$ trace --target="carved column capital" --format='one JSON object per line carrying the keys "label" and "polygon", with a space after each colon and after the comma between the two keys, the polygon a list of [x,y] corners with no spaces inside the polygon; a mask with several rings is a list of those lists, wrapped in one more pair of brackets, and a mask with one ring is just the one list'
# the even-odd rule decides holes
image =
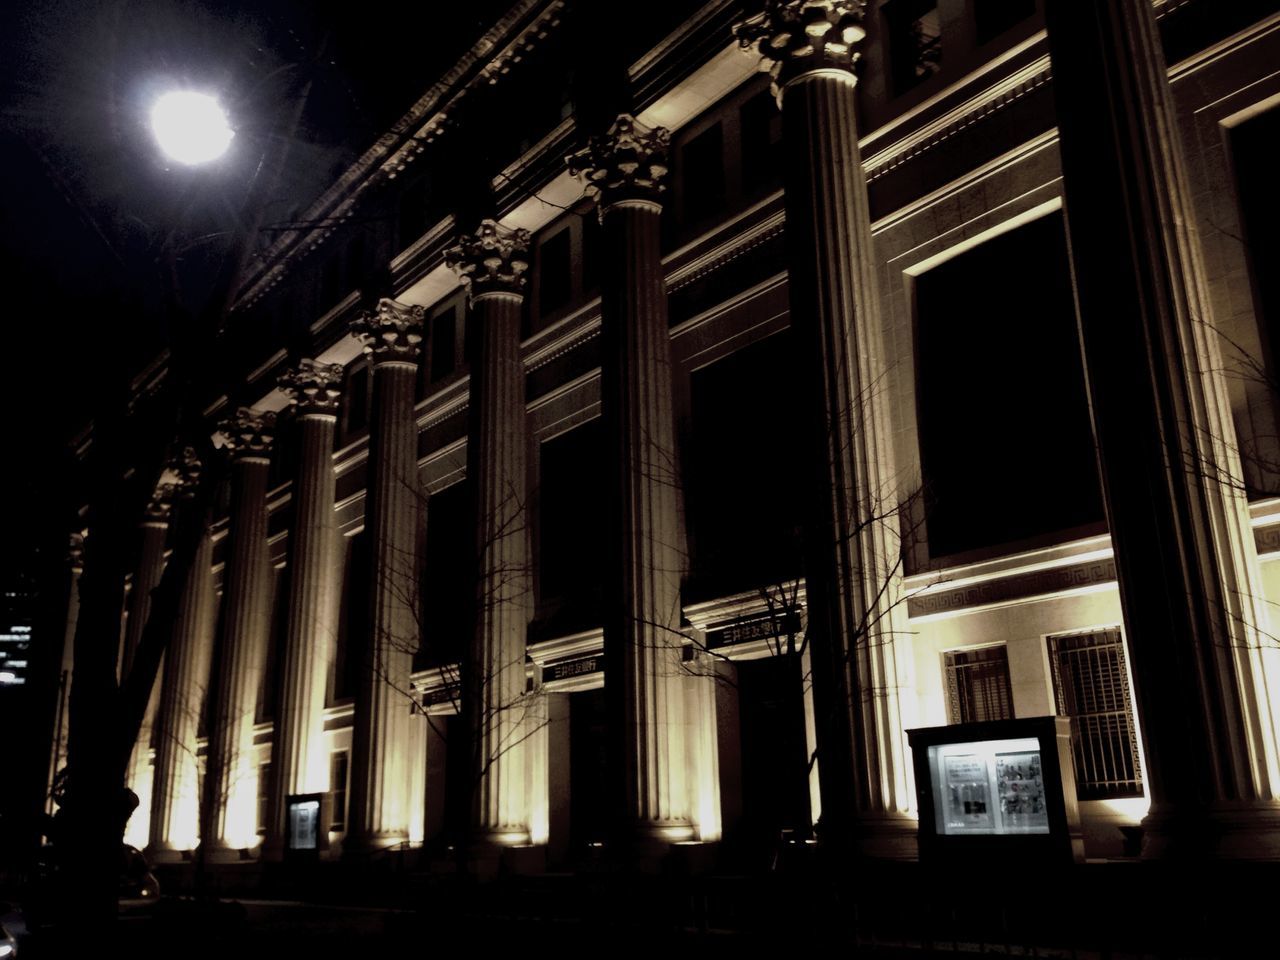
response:
{"label": "carved column capital", "polygon": [[454,246],[445,251],[445,261],[468,289],[472,299],[491,293],[522,293],[525,283],[524,275],[529,266],[528,256],[530,235],[526,229],[507,229],[490,218],[482,221],[475,233],[460,236]]}
{"label": "carved column capital", "polygon": [[381,298],[373,310],[366,310],[351,322],[351,333],[363,343],[365,353],[371,356],[375,364],[395,361],[416,363],[423,337],[423,324],[425,312],[422,306],[402,304],[389,298]]}
{"label": "carved column capital", "polygon": [[759,52],[773,80],[773,93],[780,98],[782,88],[801,75],[820,70],[841,70],[853,77],[853,66],[860,55],[852,48],[865,37],[865,0],[766,0],[763,12],[735,25],[733,31],[744,51]]}
{"label": "carved column capital", "polygon": [[587,196],[596,201],[602,211],[614,204],[629,200],[641,200],[657,203],[665,189],[670,132],[662,127],[649,128],[628,114],[620,114],[605,134],[590,137],[587,146],[566,158],[570,173],[583,181]]}
{"label": "carved column capital", "polygon": [[169,521],[172,510],[173,502],[178,492],[177,484],[162,479],[157,485],[145,508],[143,525],[166,525]]}
{"label": "carved column capital", "polygon": [[289,369],[282,374],[277,381],[279,387],[299,415],[336,415],[338,409],[344,368],[341,364],[325,364],[312,359],[302,359],[297,366]]}
{"label": "carved column capital", "polygon": [[69,535],[68,552],[67,559],[71,569],[76,572],[83,572],[83,564],[84,538],[83,533],[78,532],[73,532]]}
{"label": "carved column capital", "polygon": [[237,461],[250,458],[265,459],[269,457],[274,439],[276,420],[276,414],[242,407],[236,411],[234,416],[223,421],[219,425],[215,438],[232,459]]}

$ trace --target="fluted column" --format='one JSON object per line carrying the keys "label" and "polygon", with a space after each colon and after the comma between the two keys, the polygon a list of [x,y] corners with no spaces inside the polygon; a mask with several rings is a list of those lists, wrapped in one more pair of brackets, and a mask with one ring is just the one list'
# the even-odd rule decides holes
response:
{"label": "fluted column", "polygon": [[912,779],[904,735],[904,709],[911,696],[909,640],[905,633],[897,516],[899,494],[890,441],[881,356],[881,323],[865,176],[858,146],[853,45],[866,35],[860,22],[864,3],[847,0],[770,0],[762,13],[735,28],[741,44],[769,62],[782,111],[791,317],[805,360],[808,474],[813,479],[805,523],[805,570],[808,601],[807,639],[812,651],[822,805],[821,836],[830,844],[850,847],[871,855],[910,856],[914,850]]}
{"label": "fluted column", "polygon": [[[192,560],[174,622],[173,632],[162,666],[159,698],[155,713],[155,759],[148,852],[154,861],[173,861],[181,859],[182,852],[192,850],[199,840],[199,778],[197,761],[199,714],[205,696],[211,664],[216,601],[212,572],[213,542],[206,527]],[[199,463],[191,453],[182,493],[189,495],[198,477]]]}
{"label": "fluted column", "polygon": [[56,777],[66,764],[69,727],[69,699],[74,666],[74,640],[79,616],[79,581],[83,568],[83,536],[79,533],[72,533],[70,537],[68,560],[70,583],[55,716],[54,732],[48,778],[46,812],[53,814],[52,791]]}
{"label": "fluted column", "polygon": [[1168,77],[1149,0],[1057,0],[1046,5],[1083,352],[1143,740],[1150,813],[1144,823],[1144,856],[1280,857],[1280,765],[1276,712],[1280,707],[1280,654],[1269,628],[1217,336],[1212,320]]}
{"label": "fluted column", "polygon": [[477,585],[473,636],[464,676],[463,708],[468,715],[474,753],[472,827],[478,839],[507,844],[530,841],[529,722],[530,699],[525,696],[526,631],[532,613],[527,502],[527,438],[523,365],[520,356],[520,333],[529,237],[527,230],[508,231],[489,219],[445,254],[467,288],[480,342],[470,375],[471,426],[468,441],[468,474],[474,486]]}
{"label": "fluted column", "polygon": [[226,572],[224,624],[214,668],[214,706],[210,716],[205,791],[201,837],[207,855],[215,859],[236,857],[238,851],[256,844],[257,818],[257,770],[254,762],[253,733],[257,696],[264,667],[269,624],[270,565],[267,547],[267,517],[266,500],[270,451],[274,437],[275,415],[241,408],[234,417],[219,426],[220,437],[234,464],[230,524],[230,552]]}
{"label": "fluted column", "polygon": [[296,412],[298,436],[298,466],[293,488],[294,513],[290,537],[290,590],[287,633],[280,664],[280,700],[275,713],[265,855],[278,857],[284,848],[288,795],[327,791],[329,773],[323,735],[323,711],[327,677],[336,643],[337,617],[335,586],[335,477],[333,467],[334,434],[343,374],[343,367],[303,359],[298,367],[287,372],[278,382]]}
{"label": "fluted column", "polygon": [[605,585],[606,688],[618,767],[614,779],[615,814],[626,839],[679,840],[693,835],[687,775],[680,590],[685,558],[674,435],[671,362],[665,284],[660,251],[660,213],[669,135],[663,128],[650,129],[622,114],[604,136],[593,137],[586,148],[568,159],[572,171],[583,179],[588,195],[598,202],[602,226],[602,334],[604,347],[602,394],[611,484],[610,548]]}
{"label": "fluted column", "polygon": [[371,430],[365,527],[371,542],[370,633],[355,696],[349,825],[344,848],[349,852],[371,851],[407,840],[410,817],[410,672],[420,638],[416,610],[418,601],[419,491],[417,472],[417,428],[413,410],[417,364],[422,335],[423,309],[384,299],[353,323],[351,332],[365,343],[365,352],[372,357],[374,402]]}

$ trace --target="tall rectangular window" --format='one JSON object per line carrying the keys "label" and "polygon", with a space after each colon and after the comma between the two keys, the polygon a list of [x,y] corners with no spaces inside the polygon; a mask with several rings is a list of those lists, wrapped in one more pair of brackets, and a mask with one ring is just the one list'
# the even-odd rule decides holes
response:
{"label": "tall rectangular window", "polygon": [[1050,661],[1058,715],[1071,717],[1077,793],[1080,800],[1104,799],[1141,796],[1143,791],[1135,723],[1126,668],[1123,640],[1118,628],[1090,633],[1049,638]]}
{"label": "tall rectangular window", "polygon": [[949,723],[965,723],[1009,719],[1014,716],[1008,666],[1007,648],[1002,645],[972,650],[958,651],[945,654]]}
{"label": "tall rectangular window", "polygon": [[723,209],[725,198],[725,186],[722,127],[717,123],[685,143],[681,153],[684,222],[691,225]]}
{"label": "tall rectangular window", "polygon": [[571,263],[570,252],[571,232],[566,227],[542,243],[538,249],[538,280],[539,288],[538,301],[540,315],[545,316],[569,303],[571,296]]}
{"label": "tall rectangular window", "polygon": [[270,762],[258,764],[257,807],[257,836],[265,836],[267,829],[267,821],[269,813]]}
{"label": "tall rectangular window", "polygon": [[349,758],[347,751],[336,751],[330,754],[330,790],[332,802],[330,830],[334,832],[342,832],[346,830]]}
{"label": "tall rectangular window", "polygon": [[942,58],[941,22],[936,0],[894,0],[881,8],[886,21],[892,82],[895,94],[904,93],[930,78],[940,70]]}
{"label": "tall rectangular window", "polygon": [[781,113],[771,92],[764,89],[741,106],[739,112],[742,171],[744,192],[752,193],[763,188],[776,186],[780,182],[782,161],[781,154]]}
{"label": "tall rectangular window", "polygon": [[433,319],[431,327],[431,382],[435,383],[450,375],[457,366],[456,345],[457,311],[452,307]]}

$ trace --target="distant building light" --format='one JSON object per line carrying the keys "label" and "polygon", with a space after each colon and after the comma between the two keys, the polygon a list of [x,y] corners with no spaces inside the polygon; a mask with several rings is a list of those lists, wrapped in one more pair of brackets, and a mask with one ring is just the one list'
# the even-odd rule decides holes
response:
{"label": "distant building light", "polygon": [[0,684],[15,685],[19,685],[25,681],[14,673],[7,671],[0,671]]}
{"label": "distant building light", "polygon": [[24,660],[9,660],[8,665],[16,669],[20,668],[24,668],[28,666],[28,661]]}

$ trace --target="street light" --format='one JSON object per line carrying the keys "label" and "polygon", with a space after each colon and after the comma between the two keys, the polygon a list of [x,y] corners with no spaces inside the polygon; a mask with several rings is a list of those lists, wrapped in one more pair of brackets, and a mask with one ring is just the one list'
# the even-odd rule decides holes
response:
{"label": "street light", "polygon": [[171,159],[186,165],[197,165],[216,159],[226,151],[234,135],[225,113],[215,97],[192,91],[171,91],[160,96],[153,106],[151,113],[152,130],[161,148]]}

